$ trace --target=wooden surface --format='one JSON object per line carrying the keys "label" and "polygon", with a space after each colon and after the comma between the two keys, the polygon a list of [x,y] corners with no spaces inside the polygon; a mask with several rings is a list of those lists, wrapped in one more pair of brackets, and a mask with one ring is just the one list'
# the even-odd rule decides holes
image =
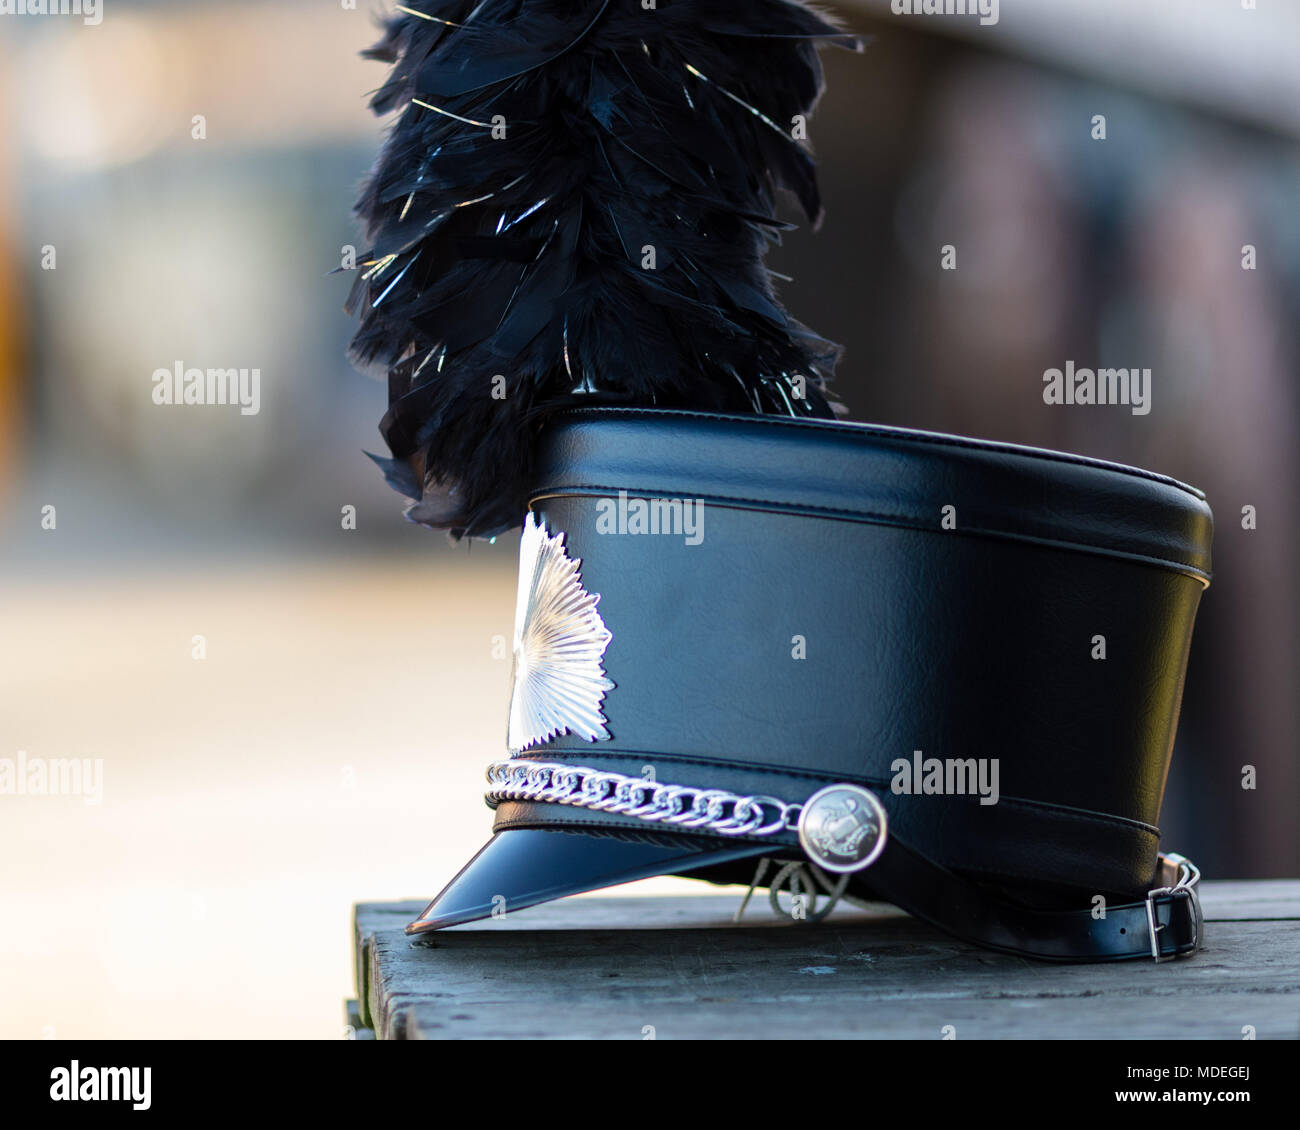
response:
{"label": "wooden surface", "polygon": [[414,939],[402,930],[424,907],[418,902],[358,904],[355,910],[357,1002],[349,1002],[349,1022],[359,1038],[670,1039],[860,1038],[941,1039],[949,1025],[955,1038],[1210,1038],[1240,1040],[1247,1025],[1260,1040],[1300,1037],[1300,881],[1204,882],[1205,945],[1193,958],[1157,965],[1147,960],[1065,967],[997,954],[961,943],[886,906],[872,912],[840,907],[818,926],[776,919],[759,891],[740,926],[729,921],[739,899],[729,896],[569,899]]}

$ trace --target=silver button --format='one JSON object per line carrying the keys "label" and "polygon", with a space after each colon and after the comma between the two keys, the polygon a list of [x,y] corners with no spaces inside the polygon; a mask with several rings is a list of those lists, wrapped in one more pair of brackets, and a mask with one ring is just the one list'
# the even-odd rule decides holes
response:
{"label": "silver button", "polygon": [[821,789],[805,802],[799,817],[798,835],[801,846],[812,861],[825,870],[838,873],[856,872],[867,867],[883,852],[887,836],[887,818],[885,810],[873,793],[857,785],[837,784]]}

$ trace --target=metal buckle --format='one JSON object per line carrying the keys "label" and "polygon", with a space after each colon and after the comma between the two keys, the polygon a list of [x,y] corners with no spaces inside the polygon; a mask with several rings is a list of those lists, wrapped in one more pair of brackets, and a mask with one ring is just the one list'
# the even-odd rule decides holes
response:
{"label": "metal buckle", "polygon": [[[1177,952],[1163,954],[1159,941],[1159,933],[1167,927],[1157,922],[1155,899],[1163,896],[1180,897],[1195,901],[1195,887],[1200,878],[1200,872],[1193,863],[1184,856],[1172,853],[1161,856],[1162,863],[1169,863],[1179,867],[1179,877],[1176,885],[1157,888],[1148,891],[1145,902],[1152,958],[1157,963],[1167,962],[1179,956]],[[1191,950],[1195,949],[1199,941],[1196,923],[1196,909],[1194,904],[1191,909],[1193,933],[1191,943]]]}

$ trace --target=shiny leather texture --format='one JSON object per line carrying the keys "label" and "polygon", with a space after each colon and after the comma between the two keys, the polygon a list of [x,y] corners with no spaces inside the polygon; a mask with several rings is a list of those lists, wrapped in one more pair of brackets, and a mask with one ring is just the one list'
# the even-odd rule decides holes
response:
{"label": "shiny leather texture", "polygon": [[[592,743],[568,736],[528,749],[521,756],[640,774],[651,765],[658,780],[802,800],[826,783],[853,782],[875,790],[900,838],[934,864],[1042,906],[1077,906],[1091,894],[1131,898],[1154,885],[1160,805],[1174,737],[1195,611],[1210,574],[1211,512],[1201,492],[1163,476],[1080,457],[964,438],[862,425],[625,409],[572,412],[547,431],[532,508],[565,542],[613,637],[605,656],[609,741]],[[1000,799],[988,806],[969,796],[911,795],[891,791],[894,761],[922,757],[998,759]],[[597,505],[622,491],[631,497],[703,500],[703,538],[693,546],[683,536],[599,532]],[[502,802],[494,829],[646,830],[636,819],[550,804]],[[1106,658],[1093,658],[1102,636]]]}

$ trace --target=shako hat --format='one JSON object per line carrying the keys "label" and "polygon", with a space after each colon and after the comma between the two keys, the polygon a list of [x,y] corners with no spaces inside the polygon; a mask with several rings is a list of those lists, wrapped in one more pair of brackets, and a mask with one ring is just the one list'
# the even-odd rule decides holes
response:
{"label": "shako hat", "polygon": [[1201,934],[1193,865],[1159,850],[1159,820],[1196,608],[1210,576],[1211,513],[1200,491],[1155,473],[1060,453],[922,432],[850,424],[663,411],[599,409],[563,415],[546,431],[521,549],[507,758],[490,765],[486,798],[495,811],[494,836],[407,930],[415,934],[642,877],[672,874],[747,884],[767,859],[760,885],[799,864],[825,891],[890,901],[957,936],[1000,951],[1074,962],[1191,953]]}
{"label": "shako hat", "polygon": [[361,316],[352,355],[386,370],[390,403],[380,428],[392,456],[377,460],[419,524],[484,538],[524,524],[507,748],[487,772],[494,836],[409,928],[415,934],[646,876],[685,875],[811,896],[884,898],[962,938],[1014,954],[1080,961],[1188,954],[1201,937],[1193,865],[1159,852],[1158,822],[1196,605],[1209,577],[1210,512],[1201,493],[1163,476],[1069,455],[947,436],[843,423],[829,383],[839,350],[791,317],[778,300],[763,252],[787,225],[774,217],[777,191],[786,190],[814,222],[822,213],[806,124],[823,86],[817,43],[860,47],[824,15],[788,0],[406,0],[369,54],[394,66],[371,104],[397,116],[357,207],[369,239],[348,307]]}

